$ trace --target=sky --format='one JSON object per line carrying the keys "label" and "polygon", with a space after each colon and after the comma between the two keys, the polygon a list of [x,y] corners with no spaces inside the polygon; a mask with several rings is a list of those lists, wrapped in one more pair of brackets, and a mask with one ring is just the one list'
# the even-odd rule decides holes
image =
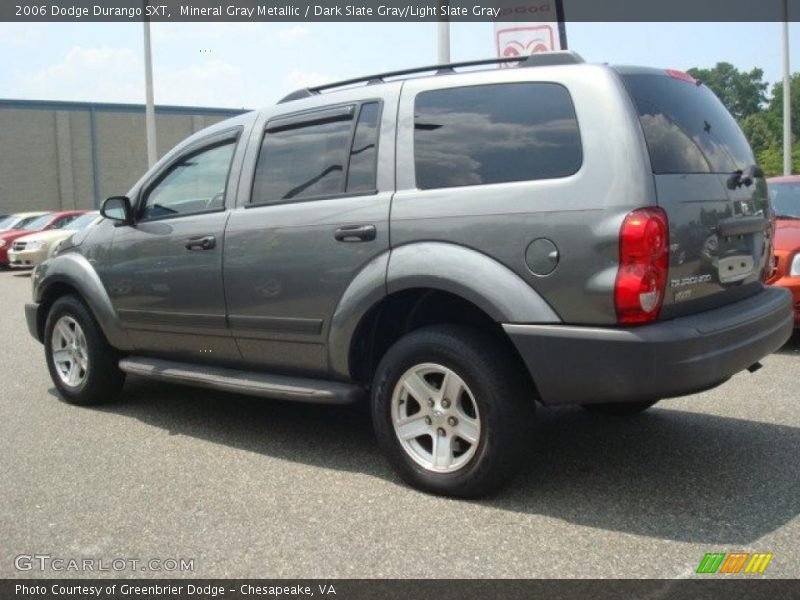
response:
{"label": "sky", "polygon": [[[436,63],[436,23],[410,22],[400,23],[153,23],[152,33],[155,100],[157,104],[243,108],[255,108],[270,105],[289,92],[302,87],[378,72]],[[143,33],[142,23],[0,23],[0,98],[144,103]],[[765,80],[773,84],[781,78],[781,23],[568,23],[567,30],[568,45],[590,62],[643,65],[685,70],[691,67],[710,67],[721,61],[728,61],[740,69],[762,68]],[[452,23],[451,28],[451,59],[455,61],[493,57],[494,53],[492,23]],[[800,24],[793,22],[790,26],[790,64],[800,72]]]}

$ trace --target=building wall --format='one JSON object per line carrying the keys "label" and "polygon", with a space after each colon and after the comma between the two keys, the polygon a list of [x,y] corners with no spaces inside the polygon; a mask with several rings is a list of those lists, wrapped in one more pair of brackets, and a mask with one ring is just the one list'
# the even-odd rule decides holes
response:
{"label": "building wall", "polygon": [[[144,106],[0,100],[0,214],[31,210],[53,210],[73,208],[94,208],[107,196],[125,194],[147,169]],[[191,134],[217,122],[243,112],[234,110],[181,107],[156,107],[157,148],[159,157]]]}

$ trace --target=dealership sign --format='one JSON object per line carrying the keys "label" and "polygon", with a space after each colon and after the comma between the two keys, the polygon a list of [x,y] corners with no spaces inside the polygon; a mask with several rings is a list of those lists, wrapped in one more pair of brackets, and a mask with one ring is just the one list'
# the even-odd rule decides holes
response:
{"label": "dealership sign", "polygon": [[512,58],[518,56],[527,56],[535,53],[566,49],[566,39],[563,22],[563,16],[559,0],[553,0],[534,4],[503,7],[503,15],[518,17],[523,14],[538,20],[525,22],[518,21],[512,22],[506,22],[494,21],[494,32],[496,55],[501,58]]}

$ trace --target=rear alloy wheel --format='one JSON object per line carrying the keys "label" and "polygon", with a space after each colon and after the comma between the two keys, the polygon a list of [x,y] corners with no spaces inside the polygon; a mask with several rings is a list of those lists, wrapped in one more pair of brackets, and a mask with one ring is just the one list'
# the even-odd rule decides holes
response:
{"label": "rear alloy wheel", "polygon": [[392,414],[395,433],[402,447],[409,456],[422,467],[433,472],[446,473],[458,471],[475,455],[481,435],[481,420],[475,399],[465,382],[452,369],[433,363],[424,363],[413,367],[403,374],[395,387],[392,397]]}
{"label": "rear alloy wheel", "polygon": [[649,401],[619,402],[606,403],[586,404],[581,406],[589,412],[613,416],[627,416],[641,413],[656,404],[659,400],[651,400]]}
{"label": "rear alloy wheel", "polygon": [[124,383],[125,375],[118,367],[119,354],[108,342],[93,316],[80,299],[75,296],[69,295],[57,299],[50,308],[45,327],[44,344],[47,363],[51,378],[60,395],[69,403],[81,405],[95,405],[110,401],[116,397]]}
{"label": "rear alloy wheel", "polygon": [[372,416],[378,442],[394,468],[406,482],[427,492],[462,497],[476,497],[487,494],[510,480],[529,456],[535,402],[530,383],[512,352],[501,340],[492,335],[464,326],[442,325],[420,329],[408,334],[395,343],[383,357],[375,373],[372,389]]}

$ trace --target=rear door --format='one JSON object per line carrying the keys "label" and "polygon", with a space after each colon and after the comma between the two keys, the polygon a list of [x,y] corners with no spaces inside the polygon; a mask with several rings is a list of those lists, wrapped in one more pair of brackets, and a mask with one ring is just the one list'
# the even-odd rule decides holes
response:
{"label": "rear door", "polygon": [[657,202],[668,214],[670,226],[670,264],[666,295],[662,316],[668,318],[725,304],[754,293],[759,289],[768,257],[769,229],[766,183],[761,177],[749,182],[742,174],[755,165],[754,156],[744,135],[735,120],[709,88],[680,72],[619,68],[638,113],[650,156],[657,194]]}
{"label": "rear door", "polygon": [[389,209],[393,191],[394,129],[397,93],[369,99],[342,102],[300,111],[288,103],[258,126],[258,134],[252,137],[242,181],[241,206],[232,213],[225,232],[224,278],[230,327],[246,363],[275,371],[296,370],[324,375],[328,369],[326,341],[332,315],[347,286],[367,263],[389,249]]}

